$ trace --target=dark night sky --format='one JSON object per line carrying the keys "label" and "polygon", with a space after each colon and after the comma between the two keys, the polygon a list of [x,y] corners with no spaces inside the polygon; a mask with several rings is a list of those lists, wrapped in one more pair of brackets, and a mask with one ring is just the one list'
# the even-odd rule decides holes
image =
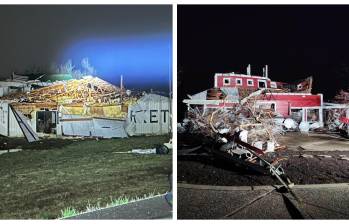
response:
{"label": "dark night sky", "polygon": [[179,118],[183,117],[183,111],[185,107],[181,101],[188,94],[192,94],[214,86],[214,73],[221,72],[246,72],[246,65],[252,64],[252,75],[261,75],[263,65],[269,64],[269,75],[272,80],[290,82],[304,78],[311,75],[314,77],[314,93],[323,93],[325,99],[331,99],[338,89],[342,88],[349,89],[349,31],[348,27],[349,17],[349,6],[343,6],[262,6],[245,6],[241,5],[221,6],[206,5],[208,6],[178,6],[178,71],[182,71],[178,74],[179,88]]}
{"label": "dark night sky", "polygon": [[123,73],[125,82],[130,87],[141,86],[148,88],[163,88],[168,89],[168,79],[172,71],[170,53],[172,49],[172,9],[170,5],[137,5],[133,6],[129,5],[71,6],[56,5],[50,6],[4,6],[0,7],[0,26],[1,30],[0,41],[0,78],[9,77],[13,70],[20,73],[35,66],[40,67],[44,70],[48,70],[52,63],[60,64],[69,59],[73,59],[73,64],[79,64],[83,57],[88,57],[101,77],[108,81],[115,83],[119,83],[119,76]]}

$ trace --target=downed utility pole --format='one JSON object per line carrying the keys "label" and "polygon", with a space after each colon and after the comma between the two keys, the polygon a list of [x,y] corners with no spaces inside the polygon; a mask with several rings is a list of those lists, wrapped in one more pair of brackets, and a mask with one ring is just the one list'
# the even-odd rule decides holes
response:
{"label": "downed utility pole", "polygon": [[294,183],[292,183],[285,173],[280,164],[278,164],[279,160],[277,159],[272,162],[270,162],[263,158],[262,156],[264,153],[262,150],[245,142],[240,140],[238,133],[237,133],[232,136],[231,135],[226,137],[229,142],[236,143],[232,145],[232,150],[234,146],[235,147],[239,147],[243,149],[244,150],[246,150],[254,156],[251,161],[254,161],[258,163],[263,167],[267,169],[269,169],[270,174],[278,179],[282,185],[286,187],[289,191],[294,185]]}

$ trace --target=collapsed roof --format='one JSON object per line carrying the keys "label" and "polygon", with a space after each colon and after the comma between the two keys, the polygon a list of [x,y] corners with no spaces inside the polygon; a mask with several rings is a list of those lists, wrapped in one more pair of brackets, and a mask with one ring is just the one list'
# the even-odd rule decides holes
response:
{"label": "collapsed roof", "polygon": [[124,94],[126,98],[127,97],[124,90],[109,83],[99,78],[95,77],[88,77],[81,79],[75,79],[64,81],[58,81],[49,86],[37,89],[30,92],[24,93],[17,93],[6,96],[0,99],[12,100],[16,100],[20,99],[22,102],[35,103],[41,103],[41,102],[62,104],[81,103],[87,103],[91,104],[98,103],[113,103],[120,102],[120,96]]}
{"label": "collapsed roof", "polygon": [[30,117],[33,111],[45,109],[54,110],[58,110],[64,114],[69,114],[93,117],[116,118],[126,118],[127,114],[127,107],[137,101],[138,97],[133,94],[132,95],[123,88],[118,87],[96,77],[89,76],[81,79],[75,79],[53,82],[52,85],[33,90],[29,92],[17,92],[0,98],[0,100],[5,100],[11,103],[14,107]]}

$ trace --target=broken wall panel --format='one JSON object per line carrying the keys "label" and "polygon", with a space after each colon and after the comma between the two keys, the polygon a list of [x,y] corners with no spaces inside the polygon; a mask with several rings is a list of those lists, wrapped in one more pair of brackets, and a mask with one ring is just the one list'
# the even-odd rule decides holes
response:
{"label": "broken wall panel", "polygon": [[[12,110],[8,102],[4,101],[0,101],[0,134],[9,137],[24,137],[23,133],[20,127]],[[26,120],[27,124],[31,126],[32,125],[30,121],[31,120]]]}
{"label": "broken wall panel", "polygon": [[110,138],[126,138],[128,137],[124,127],[125,125],[125,121],[121,120],[114,120],[106,119],[94,118],[93,121],[93,135],[97,137]]}
{"label": "broken wall panel", "polygon": [[128,111],[128,118],[127,131],[129,135],[142,135],[146,134],[153,135],[157,135],[166,134],[170,132],[171,126],[171,118],[170,116],[171,102],[170,98],[154,94],[147,94],[137,101],[137,103],[130,107]]}
{"label": "broken wall panel", "polygon": [[88,137],[92,136],[93,131],[93,127],[92,118],[84,118],[78,115],[63,115],[62,119],[60,122],[61,129],[62,135],[69,136],[83,136]]}
{"label": "broken wall panel", "polygon": [[77,115],[63,115],[61,122],[61,131],[63,135],[68,136],[79,136],[90,137],[113,138],[126,138],[127,134],[124,128],[126,122],[122,120],[109,119],[97,118],[87,118]]}

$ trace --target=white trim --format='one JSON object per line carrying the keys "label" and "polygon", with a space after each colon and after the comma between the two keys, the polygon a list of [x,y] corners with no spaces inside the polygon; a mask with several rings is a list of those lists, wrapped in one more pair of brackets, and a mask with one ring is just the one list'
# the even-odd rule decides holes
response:
{"label": "white trim", "polygon": [[[242,86],[243,85],[242,80],[242,78],[235,78],[235,82],[236,86]],[[238,84],[238,79],[240,82],[240,84]]]}
{"label": "white trim", "polygon": [[239,103],[239,102],[237,99],[236,101],[230,100],[198,100],[200,99],[196,100],[185,99],[184,101],[183,99],[183,103],[186,103],[188,105],[199,105],[212,104],[219,105],[221,103]]}
{"label": "white trim", "polygon": [[[223,86],[230,86],[231,84],[231,78],[224,77],[223,80]],[[228,80],[228,83],[224,82],[227,80]]]}
{"label": "white trim", "polygon": [[[268,95],[312,95],[314,94],[308,93],[265,93]],[[315,94],[314,96],[316,96]]]}
{"label": "white trim", "polygon": [[321,106],[307,107],[292,107],[291,105],[290,109],[321,109],[322,107]]}
{"label": "white trim", "polygon": [[[309,108],[305,109],[305,112],[306,122],[312,123],[311,122],[313,123],[318,122],[322,123],[323,122],[322,113],[322,109],[321,107],[319,108]],[[308,121],[308,111],[310,110],[318,110],[318,120],[316,121]]]}
{"label": "white trim", "polygon": [[277,83],[273,81],[271,81],[270,86],[270,88],[277,88]]}
{"label": "white trim", "polygon": [[266,77],[260,76],[252,76],[244,74],[237,74],[233,72],[231,73],[215,73],[215,75],[220,76],[232,76],[246,78],[255,78],[267,80],[271,80],[271,79]]}
{"label": "white trim", "polygon": [[323,109],[349,109],[349,105],[343,104],[326,103],[325,103],[322,105]]}
{"label": "white trim", "polygon": [[270,105],[274,104],[274,110],[276,113],[277,109],[277,105],[276,101],[271,100],[273,101],[271,101],[267,100],[269,101],[263,100],[257,100],[256,102],[256,106],[258,106],[262,104],[270,104]]}
{"label": "white trim", "polygon": [[[254,86],[254,80],[252,79],[247,79],[247,86]],[[253,84],[249,84],[249,81],[253,82],[251,83]]]}

